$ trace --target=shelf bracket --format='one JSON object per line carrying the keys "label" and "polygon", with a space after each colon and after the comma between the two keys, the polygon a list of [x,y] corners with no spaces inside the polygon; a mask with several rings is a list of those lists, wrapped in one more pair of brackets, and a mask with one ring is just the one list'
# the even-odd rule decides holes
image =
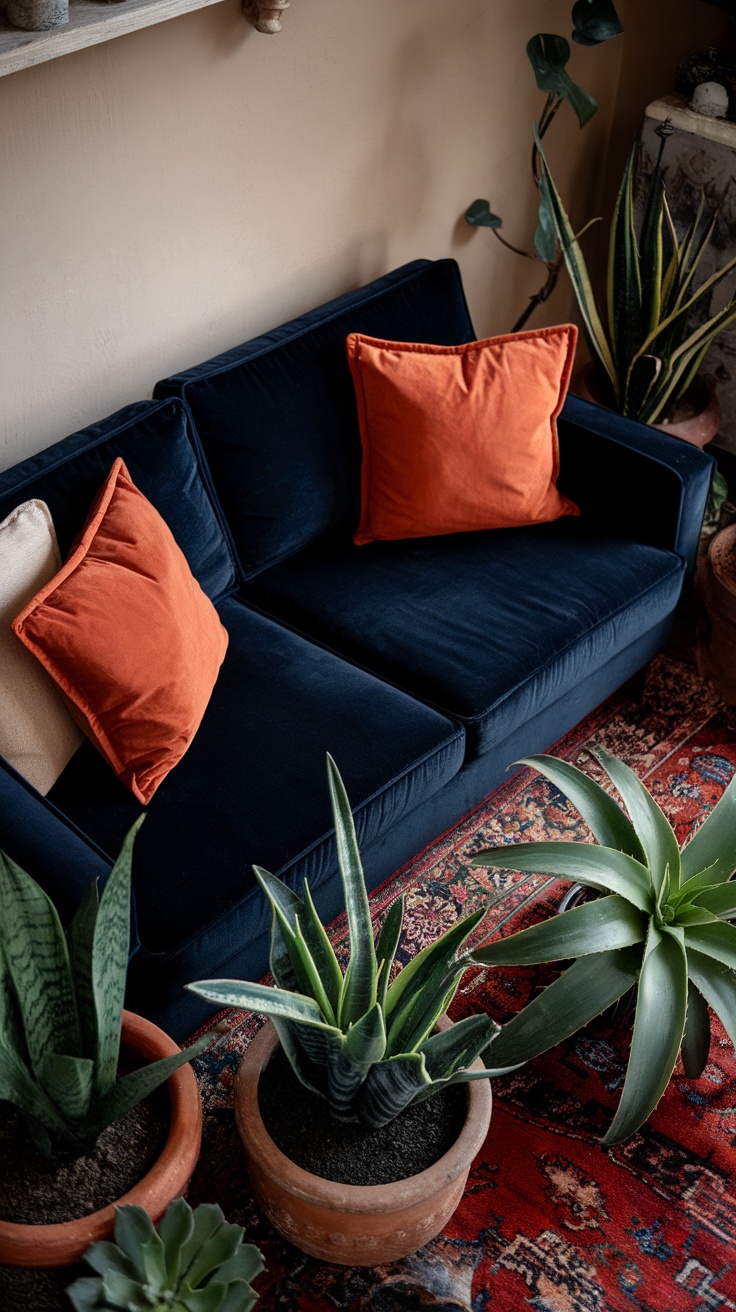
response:
{"label": "shelf bracket", "polygon": [[246,19],[260,32],[266,34],[273,34],[282,31],[281,17],[284,10],[289,7],[290,0],[243,0],[243,12]]}

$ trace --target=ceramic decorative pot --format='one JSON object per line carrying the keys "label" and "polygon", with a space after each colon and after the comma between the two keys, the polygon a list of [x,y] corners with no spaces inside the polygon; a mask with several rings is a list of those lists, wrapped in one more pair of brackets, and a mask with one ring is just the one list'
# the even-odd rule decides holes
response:
{"label": "ceramic decorative pot", "polygon": [[[463,1128],[453,1146],[431,1167],[404,1180],[382,1185],[359,1186],[332,1182],[299,1167],[281,1152],[264,1127],[258,1104],[258,1077],[280,1044],[272,1024],[267,1022],[247,1049],[235,1079],[235,1111],[238,1128],[245,1147],[250,1179],[256,1198],[270,1221],[289,1241],[308,1254],[332,1263],[371,1266],[405,1257],[437,1235],[458,1206],[466,1184],[469,1168],[486,1137],[491,1115],[492,1098],[489,1080],[468,1082],[468,1108]],[[443,1018],[438,1027],[446,1028],[451,1022]],[[483,1069],[480,1060],[472,1068]]]}
{"label": "ceramic decorative pot", "polygon": [[69,22],[69,0],[6,0],[6,14],[8,22],[12,25],[23,30],[36,31],[52,30]]}
{"label": "ceramic decorative pot", "polygon": [[[676,419],[669,423],[661,422],[649,425],[659,430],[680,438],[702,448],[716,436],[720,425],[721,413],[718,398],[713,386],[707,382],[704,375],[696,379],[700,389],[694,396],[694,412],[681,419]],[[602,404],[595,385],[593,367],[588,363],[580,371],[575,379],[573,390],[584,399]]]}
{"label": "ceramic decorative pot", "polygon": [[[0,1220],[0,1264],[24,1267],[60,1267],[79,1261],[91,1243],[112,1237],[116,1205],[135,1204],[144,1208],[157,1225],[169,1203],[185,1191],[199,1155],[202,1129],[202,1109],[196,1078],[190,1064],[186,1064],[177,1070],[167,1082],[171,1105],[171,1117],[168,1137],[160,1156],[145,1177],[115,1203],[81,1218],[61,1223],[40,1225],[18,1224]],[[178,1053],[180,1049],[168,1035],[148,1020],[127,1011],[123,1013],[122,1045],[135,1061],[149,1062]]]}

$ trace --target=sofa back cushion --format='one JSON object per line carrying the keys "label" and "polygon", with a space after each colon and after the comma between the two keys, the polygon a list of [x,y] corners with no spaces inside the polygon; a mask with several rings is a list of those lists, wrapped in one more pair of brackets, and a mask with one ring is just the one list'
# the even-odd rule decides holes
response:
{"label": "sofa back cushion", "polygon": [[249,578],[300,550],[335,528],[354,532],[359,519],[361,450],[355,399],[347,359],[346,337],[351,331],[402,341],[457,345],[475,338],[456,263],[450,260],[414,262],[262,336],[158,384],[154,396],[183,396],[191,408],[216,488],[235,541],[244,578]]}
{"label": "sofa back cushion", "polygon": [[208,472],[187,407],[177,399],[138,402],[91,426],[68,437],[0,475],[0,521],[22,502],[35,497],[48,503],[63,559],[83,526],[91,505],[117,457],[122,457],[135,483],[165,520],[203,591],[213,600],[232,592],[237,579],[226,527],[210,487]]}

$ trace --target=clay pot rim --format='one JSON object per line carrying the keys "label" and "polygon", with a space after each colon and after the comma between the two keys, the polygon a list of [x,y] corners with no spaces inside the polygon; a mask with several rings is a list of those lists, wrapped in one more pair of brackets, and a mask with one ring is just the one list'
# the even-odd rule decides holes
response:
{"label": "clay pot rim", "polygon": [[[492,1108],[492,1094],[489,1079],[466,1082],[467,1110],[462,1129],[452,1146],[430,1167],[405,1179],[384,1184],[356,1185],[335,1182],[314,1174],[296,1164],[279,1149],[267,1131],[260,1115],[257,1090],[260,1074],[280,1043],[272,1023],[267,1020],[246,1051],[235,1076],[235,1107],[238,1126],[246,1142],[249,1156],[270,1174],[277,1172],[281,1182],[294,1196],[352,1214],[374,1213],[379,1196],[386,1210],[398,1210],[420,1195],[429,1198],[463,1173],[479,1151],[487,1135]],[[444,1015],[438,1022],[437,1029],[447,1029],[453,1023]],[[483,1070],[483,1062],[478,1058],[470,1069]]]}
{"label": "clay pot rim", "polygon": [[[718,433],[721,417],[721,409],[715,385],[707,386],[708,398],[706,405],[696,414],[686,419],[669,422],[654,422],[632,420],[684,441],[701,449],[710,443]],[[593,404],[614,413],[606,403],[601,400],[596,390],[596,370],[593,361],[587,361],[576,373],[571,391]],[[696,380],[703,381],[711,376],[706,374],[698,374]]]}
{"label": "clay pot rim", "polygon": [[711,576],[709,580],[709,585],[727,596],[730,600],[736,593],[736,582],[723,569],[723,555],[730,552],[736,544],[736,524],[731,524],[716,532],[711,539],[708,551],[708,557],[711,569]]}
{"label": "clay pot rim", "polygon": [[[78,1261],[92,1242],[110,1237],[114,1224],[116,1207],[129,1204],[142,1205],[157,1225],[170,1201],[179,1195],[187,1185],[199,1155],[202,1130],[202,1107],[196,1077],[188,1062],[172,1074],[167,1082],[171,1105],[171,1117],[168,1135],[160,1155],[146,1175],[121,1197],[105,1207],[85,1216],[51,1224],[22,1224],[0,1220],[0,1261],[8,1265],[30,1267],[64,1266]],[[180,1047],[159,1027],[135,1013],[123,1011],[121,1042],[148,1061],[180,1053]]]}

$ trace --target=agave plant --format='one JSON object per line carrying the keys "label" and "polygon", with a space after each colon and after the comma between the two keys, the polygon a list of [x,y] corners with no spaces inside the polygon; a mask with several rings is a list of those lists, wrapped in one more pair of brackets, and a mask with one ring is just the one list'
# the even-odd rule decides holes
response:
{"label": "agave plant", "polygon": [[431,1095],[447,1085],[500,1073],[495,1070],[471,1071],[467,1069],[491,1042],[500,1028],[486,1015],[469,1016],[443,1032],[433,1033],[438,1019],[449,1006],[468,963],[456,955],[485,913],[484,907],[461,920],[423,950],[390,981],[391,972],[402,928],[403,898],[392,904],[375,942],[368,900],[349,802],[336,765],[328,755],[328,777],[348,922],[350,955],[344,974],[316,911],[306,880],[303,899],[260,866],[253,869],[273,911],[270,964],[275,987],[236,980],[205,980],[187,985],[193,992],[222,1007],[246,1008],[269,1015],[296,1075],[304,1085],[327,1099],[332,1113],[339,1120],[359,1120],[371,1128],[386,1124],[408,1105]]}
{"label": "agave plant", "polygon": [[623,414],[652,424],[665,417],[693,382],[715,337],[736,322],[736,294],[716,313],[709,312],[711,293],[736,266],[735,256],[695,288],[697,276],[713,234],[719,211],[705,215],[705,195],[683,237],[679,239],[667,200],[661,168],[665,140],[673,128],[661,124],[659,153],[648,181],[641,230],[637,235],[634,208],[634,184],[639,147],[635,141],[628,156],[610,230],[607,284],[607,323],[601,321],[584,255],[554,183],[537,133],[536,140],[542,166],[540,189],[542,225],[552,229],[560,245],[580,309],[589,349],[613,408]]}
{"label": "agave plant", "polygon": [[628,809],[628,816],[604,788],[569,763],[547,756],[534,756],[519,763],[534,767],[569,798],[591,830],[598,844],[563,841],[532,842],[488,849],[473,859],[475,865],[549,874],[576,881],[605,895],[472,952],[472,959],[483,965],[514,965],[578,959],[503,1027],[494,1045],[494,1058],[505,1065],[524,1062],[567,1038],[633,988],[637,993],[631,1049],[620,1104],[603,1142],[614,1144],[637,1130],[654,1109],[668,1083],[681,1049],[686,1076],[698,1078],[707,1062],[710,1042],[709,1003],[736,1045],[736,925],[736,882],[730,879],[736,865],[736,777],[681,853],[671,826],[651,794],[629,767],[599,746],[593,753]]}
{"label": "agave plant", "polygon": [[79,1155],[90,1148],[104,1128],[146,1097],[210,1041],[207,1035],[185,1051],[117,1078],[123,1004],[129,948],[132,845],[143,816],[130,831],[99,899],[96,880],[89,886],[67,935],[63,930],[55,906],[37,883],[7,856],[0,851],[0,1097],[20,1110],[33,1140],[43,1154]]}
{"label": "agave plant", "polygon": [[113,1242],[97,1242],[88,1249],[84,1259],[99,1276],[80,1278],[66,1291],[76,1312],[249,1312],[258,1297],[249,1284],[263,1269],[262,1255],[255,1246],[243,1243],[243,1227],[226,1223],[219,1205],[203,1204],[192,1210],[185,1200],[179,1198],[170,1204],[157,1230],[142,1207],[127,1205],[117,1208]]}

